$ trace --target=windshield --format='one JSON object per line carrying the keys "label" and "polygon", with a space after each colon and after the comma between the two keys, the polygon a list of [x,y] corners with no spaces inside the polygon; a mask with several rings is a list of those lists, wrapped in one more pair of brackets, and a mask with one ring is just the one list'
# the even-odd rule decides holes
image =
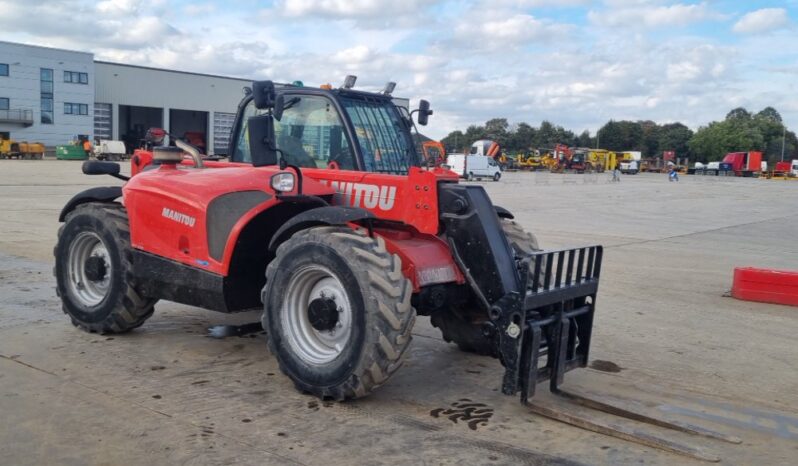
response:
{"label": "windshield", "polygon": [[417,156],[405,124],[395,106],[392,102],[383,100],[346,97],[341,97],[341,104],[351,119],[362,155],[365,171],[398,174],[406,174],[410,166],[417,165]]}

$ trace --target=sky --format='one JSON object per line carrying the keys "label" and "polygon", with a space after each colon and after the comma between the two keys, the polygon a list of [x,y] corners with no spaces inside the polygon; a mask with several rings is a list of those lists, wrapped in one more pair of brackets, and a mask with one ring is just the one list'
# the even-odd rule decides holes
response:
{"label": "sky", "polygon": [[544,119],[579,133],[588,129],[592,133],[610,119],[651,120],[661,123],[680,121],[693,129],[724,117],[731,108],[742,106],[756,112],[769,105],[778,109],[789,129],[798,130],[798,0],[775,1],[555,0],[228,0],[224,1],[108,0],[97,2],[79,0],[0,0],[0,40],[94,52],[100,60],[282,82],[302,81],[308,85],[340,84],[348,73],[358,76],[357,88],[379,91],[388,80],[397,82],[395,96],[429,100],[435,112],[424,133],[439,139],[452,131],[496,117],[538,126]]}

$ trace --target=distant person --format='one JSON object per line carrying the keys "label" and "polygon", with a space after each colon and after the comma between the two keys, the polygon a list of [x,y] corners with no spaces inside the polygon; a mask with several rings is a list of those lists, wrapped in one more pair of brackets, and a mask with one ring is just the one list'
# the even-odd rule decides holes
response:
{"label": "distant person", "polygon": [[91,156],[92,145],[88,138],[87,138],[83,140],[83,149],[87,157]]}
{"label": "distant person", "polygon": [[621,176],[620,166],[617,162],[612,172],[613,176],[611,181],[616,182],[620,182],[620,174]]}
{"label": "distant person", "polygon": [[678,173],[675,167],[671,166],[669,173],[669,182],[673,182],[674,181],[678,182],[679,180]]}

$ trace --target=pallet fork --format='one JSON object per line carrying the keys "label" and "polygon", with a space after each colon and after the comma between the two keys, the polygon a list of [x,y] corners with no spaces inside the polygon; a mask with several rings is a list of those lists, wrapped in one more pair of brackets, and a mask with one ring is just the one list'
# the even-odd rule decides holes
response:
{"label": "pallet fork", "polygon": [[[587,365],[603,250],[601,245],[574,249],[537,252],[520,260],[518,264],[520,282],[527,284],[526,296],[514,292],[505,296],[492,308],[491,317],[498,330],[500,355],[505,368],[502,390],[506,395],[514,395],[520,392],[520,399],[533,413],[586,430],[705,461],[716,462],[721,459],[697,448],[627,426],[603,421],[594,417],[574,414],[531,402],[537,383],[548,380],[551,393],[572,404],[658,427],[737,444],[741,443],[741,439],[705,428],[681,422],[660,419],[640,412],[562,390],[565,372]],[[545,364],[541,366],[540,361],[544,356]]]}

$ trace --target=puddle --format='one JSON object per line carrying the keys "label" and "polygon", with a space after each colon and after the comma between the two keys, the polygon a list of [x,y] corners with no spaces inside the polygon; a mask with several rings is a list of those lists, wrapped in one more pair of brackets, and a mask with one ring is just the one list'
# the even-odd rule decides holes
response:
{"label": "puddle", "polygon": [[589,367],[595,370],[611,373],[619,373],[624,369],[611,361],[601,360],[595,360],[591,362]]}
{"label": "puddle", "polygon": [[462,421],[467,424],[471,430],[477,430],[479,426],[484,426],[488,424],[488,420],[493,416],[494,410],[483,403],[473,402],[469,399],[461,399],[456,402],[452,403],[450,408],[438,408],[430,411],[430,415],[435,418],[446,417],[454,423],[458,423],[458,421]]}

